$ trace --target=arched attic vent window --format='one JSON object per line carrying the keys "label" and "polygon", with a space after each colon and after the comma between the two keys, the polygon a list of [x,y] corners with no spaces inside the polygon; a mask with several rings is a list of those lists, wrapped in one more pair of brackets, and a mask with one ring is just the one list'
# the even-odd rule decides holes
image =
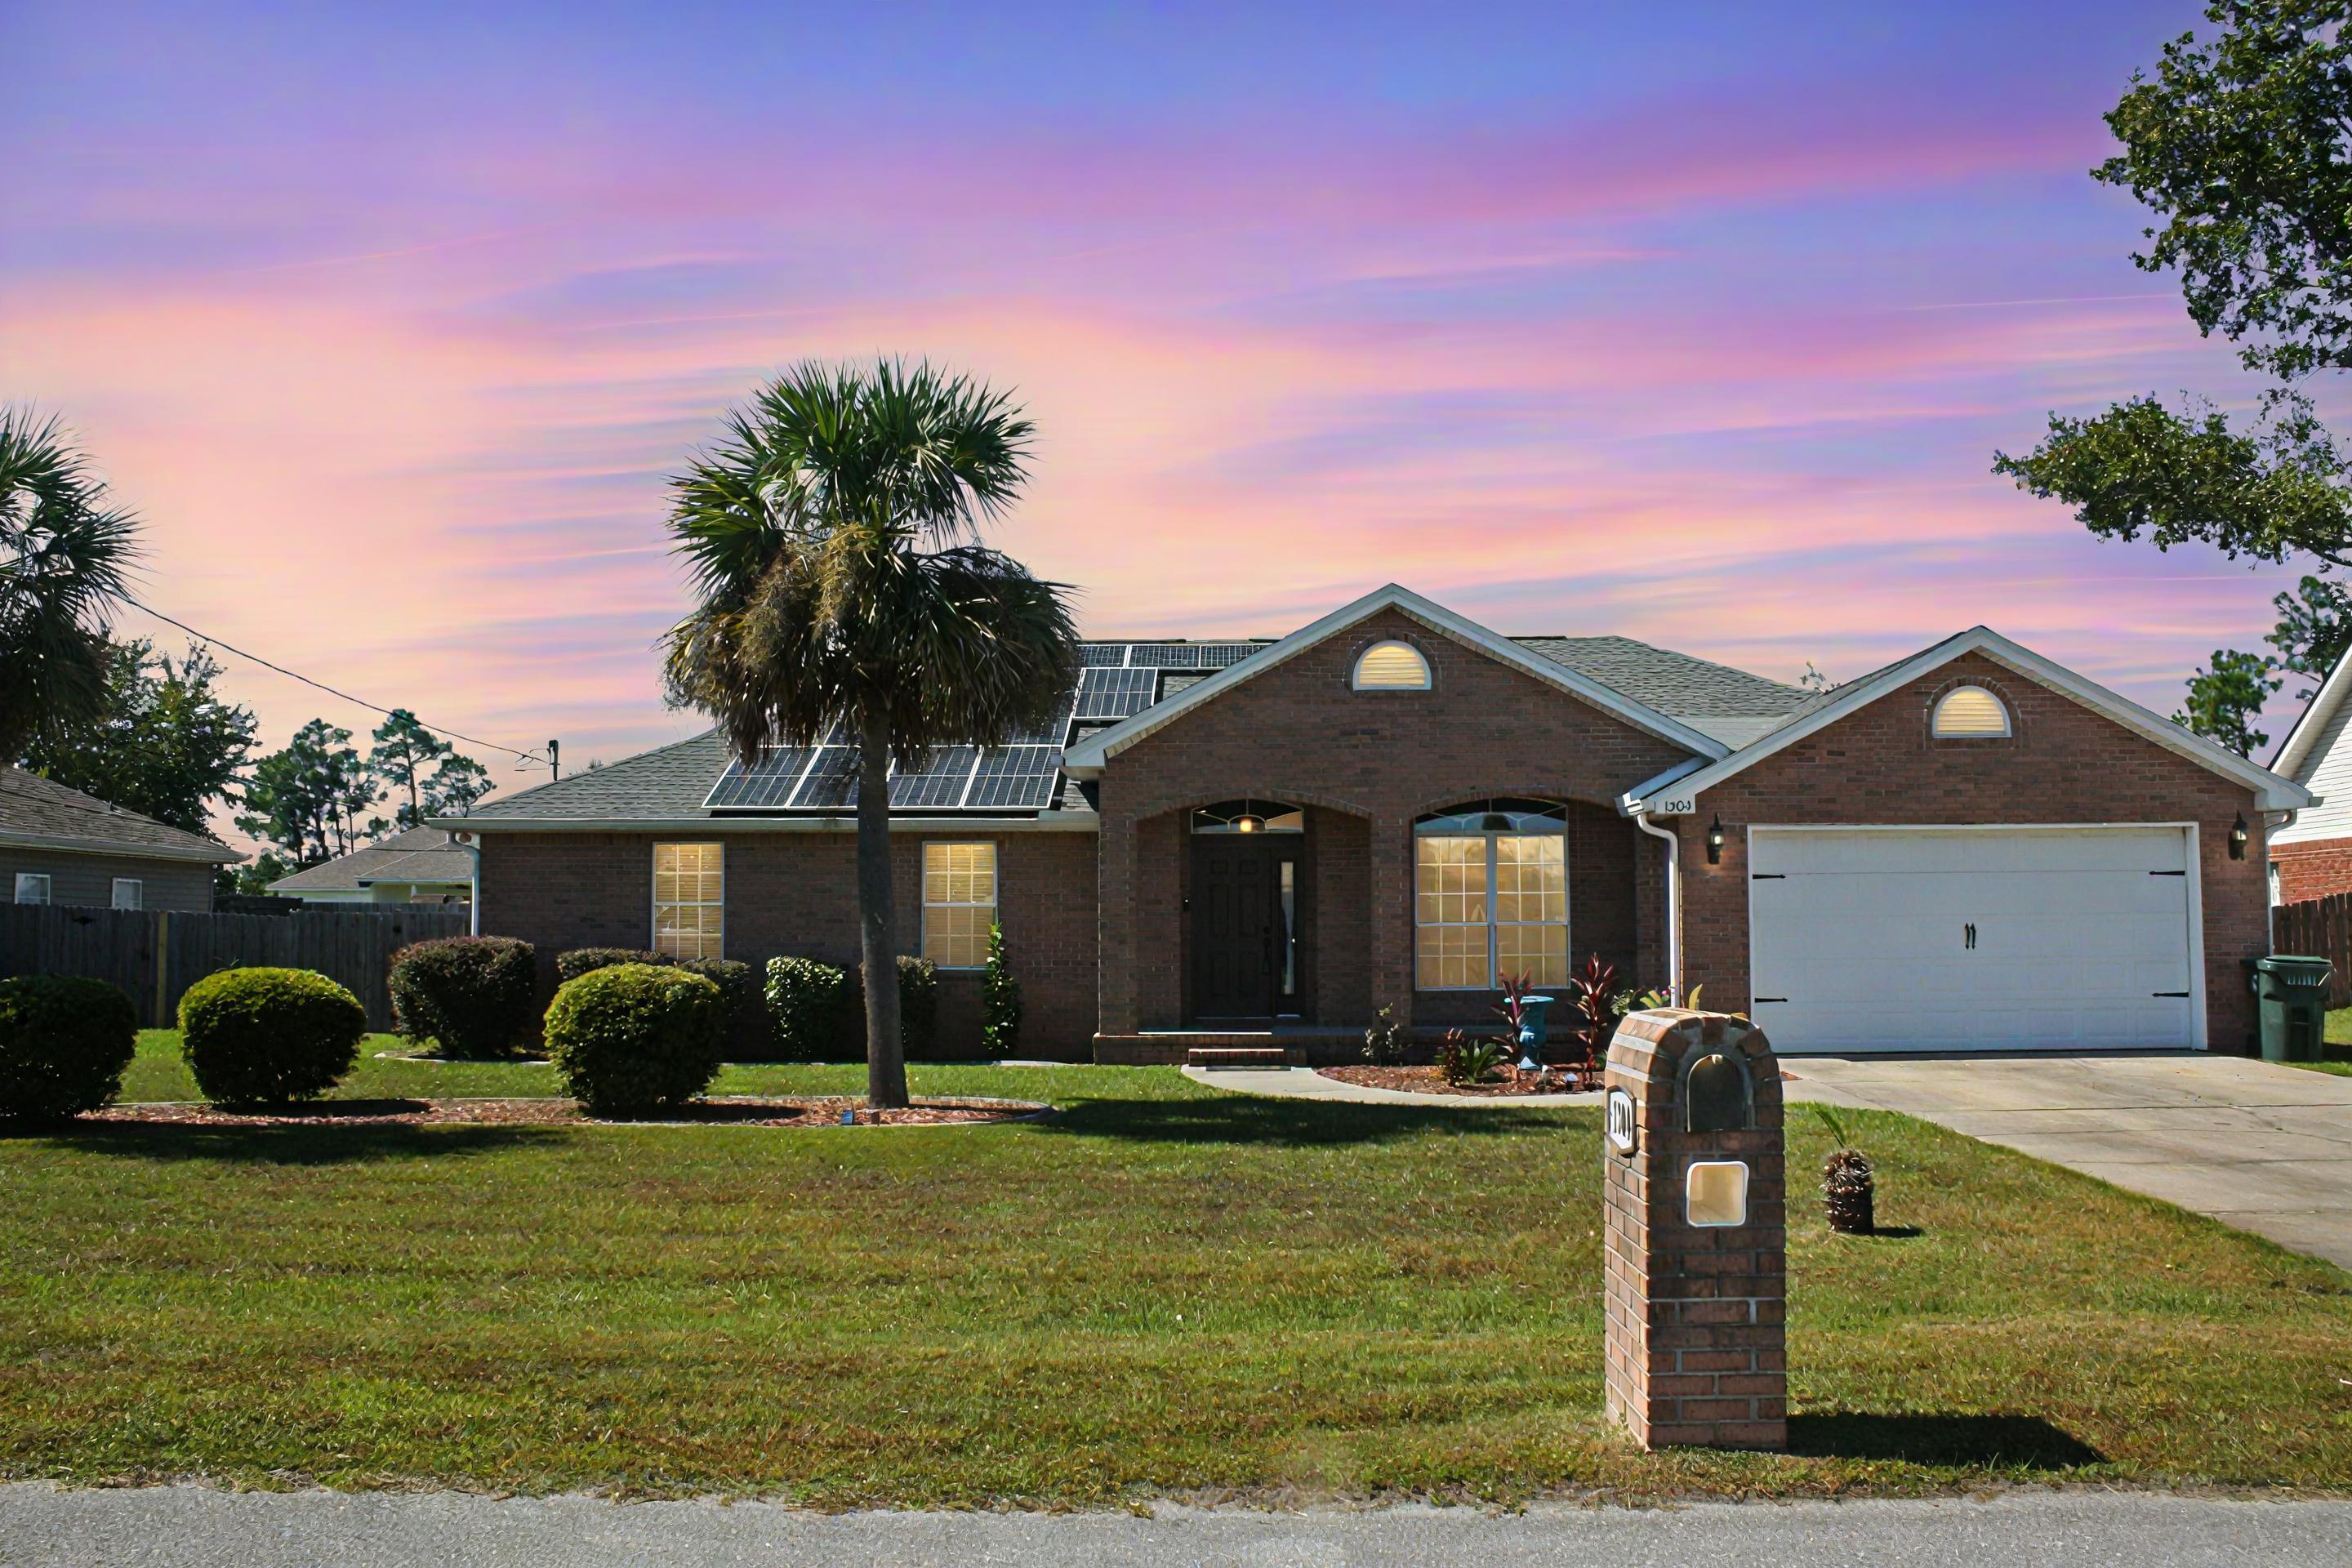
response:
{"label": "arched attic vent window", "polygon": [[1432,685],[1430,666],[1420,651],[1406,642],[1392,639],[1378,642],[1364,650],[1355,664],[1352,685],[1358,690],[1428,690]]}
{"label": "arched attic vent window", "polygon": [[2011,731],[2009,711],[1995,694],[1979,686],[1961,686],[1944,695],[1935,706],[1932,721],[1932,736],[1940,739],[1981,739],[2008,737]]}

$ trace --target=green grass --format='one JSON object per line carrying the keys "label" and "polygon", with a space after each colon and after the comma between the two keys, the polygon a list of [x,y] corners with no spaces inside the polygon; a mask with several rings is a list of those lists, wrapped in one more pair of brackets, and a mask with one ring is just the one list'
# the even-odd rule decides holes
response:
{"label": "green grass", "polygon": [[[1790,1334],[1793,1455],[1639,1454],[1600,1420],[1598,1117],[1588,1111],[1318,1105],[1223,1095],[1166,1069],[917,1068],[915,1089],[1051,1098],[1064,1114],[1042,1125],[932,1130],[444,1126],[240,1129],[89,1125],[0,1145],[0,1474],[83,1481],[199,1474],[230,1482],[770,1493],[820,1505],[1109,1505],[1140,1496],[1853,1494],[2044,1479],[2352,1489],[2352,1277],[2191,1215],[1906,1118],[1857,1111],[1850,1129],[1879,1161],[1882,1223],[1918,1233],[1853,1240],[1827,1235],[1810,1179],[1793,1183]],[[370,1062],[346,1086],[350,1095],[546,1092],[547,1068]],[[731,1072],[730,1089],[855,1089],[861,1068],[781,1067]],[[137,1093],[184,1098],[168,1036],[151,1037]],[[1791,1171],[1817,1170],[1825,1135],[1806,1117],[1791,1125]]]}
{"label": "green grass", "polygon": [[2317,1063],[2300,1063],[2294,1065],[2341,1076],[2352,1076],[2352,1007],[2329,1011],[2324,1034],[2324,1059]]}

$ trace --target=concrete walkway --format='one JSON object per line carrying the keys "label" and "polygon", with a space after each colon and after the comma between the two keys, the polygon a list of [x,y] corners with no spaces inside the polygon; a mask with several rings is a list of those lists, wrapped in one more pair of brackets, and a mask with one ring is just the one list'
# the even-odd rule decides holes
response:
{"label": "concrete walkway", "polygon": [[871,1565],[1024,1565],[1028,1568],[1452,1568],[1587,1564],[1622,1568],[1793,1568],[1797,1565],[1903,1563],[1907,1568],[2341,1568],[2352,1533],[2352,1501],[2249,1501],[2133,1492],[2020,1491],[1979,1500],[1707,1504],[1664,1511],[1543,1505],[1512,1515],[1423,1507],[1284,1513],[1158,1506],[1148,1514],[869,1513],[826,1516],[762,1503],[614,1503],[576,1497],[499,1500],[450,1493],[230,1493],[194,1487],[68,1491],[23,1483],[0,1488],[0,1562],[20,1568],[139,1564],[139,1568],[622,1568],[760,1564],[769,1568],[867,1568]]}
{"label": "concrete walkway", "polygon": [[1794,1058],[1782,1064],[1796,1079],[1790,1096],[1902,1111],[2175,1204],[2352,1269],[2352,1079],[2230,1056],[1939,1059]]}
{"label": "concrete walkway", "polygon": [[1392,1090],[1349,1083],[1326,1077],[1310,1068],[1203,1068],[1187,1066],[1181,1070],[1188,1078],[1214,1089],[1265,1096],[1362,1104],[1435,1106],[1454,1109],[1494,1107],[1531,1108],[1600,1104],[1603,1098],[1600,1091],[1505,1096],[1472,1096]]}

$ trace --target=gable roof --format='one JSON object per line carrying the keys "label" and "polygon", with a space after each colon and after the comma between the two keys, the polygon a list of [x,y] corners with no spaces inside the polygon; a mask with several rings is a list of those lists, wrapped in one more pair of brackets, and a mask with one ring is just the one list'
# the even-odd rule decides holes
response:
{"label": "gable roof", "polygon": [[2348,694],[2352,694],[2352,651],[2340,658],[2294,722],[2270,765],[2273,771],[2307,784],[2322,755],[2330,748],[2331,735],[2343,728],[2336,722]]}
{"label": "gable roof", "polygon": [[436,826],[493,827],[508,820],[593,822],[658,820],[703,816],[702,803],[728,763],[727,743],[716,727],[698,734],[608,764],[477,804],[466,818],[436,818]]}
{"label": "gable roof", "polygon": [[2189,731],[1979,625],[1803,704],[1780,725],[1729,755],[1694,767],[1684,763],[1621,795],[1618,809],[1629,815],[1643,810],[1650,795],[1671,785],[1677,796],[1696,795],[1968,653],[1979,653],[2024,678],[2055,690],[2160,746],[2253,790],[2260,810],[2288,810],[2308,805],[2314,798],[2303,786]]}
{"label": "gable roof", "polygon": [[19,847],[228,864],[247,857],[217,842],[118,806],[18,767],[0,767],[0,843]]}
{"label": "gable roof", "polygon": [[[1575,665],[1503,637],[1401,585],[1392,583],[1361,597],[1160,702],[1070,746],[1064,765],[1076,776],[1097,774],[1108,760],[1181,715],[1384,610],[1394,608],[1422,625],[1553,687],[1562,689],[1643,731],[1710,759],[1725,756],[1731,747],[1695,724],[1633,698],[1580,670]],[[1589,639],[1547,639],[1564,644]]]}
{"label": "gable roof", "polygon": [[1676,718],[1735,749],[1778,726],[1812,698],[1810,692],[1737,668],[1618,636],[1580,637],[1517,637],[1510,640],[1576,670],[1650,708]]}
{"label": "gable roof", "polygon": [[471,856],[450,842],[447,830],[427,825],[407,828],[389,838],[291,874],[269,884],[271,891],[296,894],[362,889],[377,882],[470,882],[472,872]]}

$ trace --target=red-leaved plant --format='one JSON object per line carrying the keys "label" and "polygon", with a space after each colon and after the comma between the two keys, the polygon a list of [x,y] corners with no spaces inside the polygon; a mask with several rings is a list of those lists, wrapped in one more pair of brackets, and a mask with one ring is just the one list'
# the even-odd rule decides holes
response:
{"label": "red-leaved plant", "polygon": [[1570,976],[1569,986],[1577,1023],[1568,1033],[1576,1048],[1576,1059],[1566,1064],[1589,1079],[1604,1059],[1616,1018],[1612,1003],[1618,983],[1617,966],[1604,962],[1597,952],[1591,954],[1581,971]]}

